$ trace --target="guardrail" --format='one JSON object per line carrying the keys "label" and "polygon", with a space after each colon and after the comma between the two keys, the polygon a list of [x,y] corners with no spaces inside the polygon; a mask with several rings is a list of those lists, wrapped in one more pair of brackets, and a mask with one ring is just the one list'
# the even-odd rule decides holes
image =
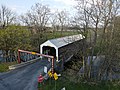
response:
{"label": "guardrail", "polygon": [[21,63],[20,56],[20,52],[22,52],[30,54],[36,55],[44,57],[51,58],[52,60],[52,73],[54,73],[54,56],[49,55],[41,54],[34,52],[27,51],[18,49],[18,63]]}
{"label": "guardrail", "polygon": [[20,68],[33,63],[36,62],[41,59],[40,57],[29,61],[18,64],[9,66],[10,71],[11,70],[15,69]]}

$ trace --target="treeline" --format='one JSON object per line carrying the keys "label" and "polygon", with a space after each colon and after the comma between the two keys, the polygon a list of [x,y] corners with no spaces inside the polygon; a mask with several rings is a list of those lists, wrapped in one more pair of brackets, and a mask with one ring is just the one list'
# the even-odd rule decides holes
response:
{"label": "treeline", "polygon": [[[91,0],[89,3],[88,0],[77,0],[78,4],[76,7],[77,11],[77,15],[74,20],[74,22],[79,28],[82,27],[83,29],[84,30],[79,30],[86,36],[86,40],[83,43],[83,52],[81,52],[82,57],[83,55],[83,61],[82,59],[83,64],[82,69],[83,67],[83,72],[81,77],[88,81],[97,81],[108,80],[117,79],[119,80],[117,76],[119,76],[120,70],[120,38],[119,40],[120,34],[120,18],[119,14],[120,6],[120,1],[118,0]],[[104,57],[104,60],[102,60],[98,61],[96,68],[94,65],[93,56],[102,57]],[[88,47],[85,42],[89,42],[89,49]],[[88,60],[89,57],[89,62]]]}
{"label": "treeline", "polygon": [[[38,52],[39,52],[39,45],[43,42],[49,38],[59,37],[63,35],[62,34],[63,29],[67,27],[68,27],[68,16],[67,11],[57,11],[53,13],[51,12],[50,8],[46,5],[44,5],[40,3],[37,3],[32,6],[31,5],[31,9],[22,15],[18,15],[6,6],[2,5],[1,4],[0,11],[0,52],[1,50],[0,55],[5,58],[7,59],[4,61],[10,61],[9,59],[13,57],[16,57],[11,61],[14,61],[17,56],[17,51],[18,49],[31,50]],[[54,32],[58,31],[61,32],[61,34],[57,34]],[[51,34],[53,35],[48,35]]]}

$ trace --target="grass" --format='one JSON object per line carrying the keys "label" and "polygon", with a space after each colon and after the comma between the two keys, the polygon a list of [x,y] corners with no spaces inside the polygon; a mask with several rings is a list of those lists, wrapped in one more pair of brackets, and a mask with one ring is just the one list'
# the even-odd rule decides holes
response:
{"label": "grass", "polygon": [[62,36],[60,31],[57,31],[53,33],[47,32],[44,36],[44,37],[47,36],[47,39],[51,39],[56,38],[67,36],[79,34],[78,33],[77,31],[63,31]]}
{"label": "grass", "polygon": [[12,65],[17,64],[17,62],[15,60],[14,62],[10,62],[0,63],[0,72],[4,72],[9,71],[9,66]]}
{"label": "grass", "polygon": [[[106,82],[92,85],[94,84],[91,84],[91,85],[87,83],[75,83],[71,82],[68,80],[63,80],[59,78],[57,81],[53,80],[50,80],[50,79],[47,81],[45,83],[42,87],[42,90],[55,90],[60,90],[65,87],[65,90],[120,90],[120,85],[118,85],[114,86],[114,84],[107,82],[109,83]],[[56,84],[56,89],[55,88],[55,82]],[[39,87],[38,90],[41,90]]]}

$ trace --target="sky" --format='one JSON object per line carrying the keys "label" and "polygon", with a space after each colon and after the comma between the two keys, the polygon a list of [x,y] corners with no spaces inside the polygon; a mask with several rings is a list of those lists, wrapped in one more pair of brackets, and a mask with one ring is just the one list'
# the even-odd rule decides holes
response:
{"label": "sky", "polygon": [[51,9],[52,13],[53,12],[58,9],[59,10],[65,10],[70,12],[70,11],[74,9],[75,8],[73,8],[75,4],[76,4],[74,0],[0,0],[0,5],[4,5],[11,9],[12,10],[18,13],[18,14],[22,14],[28,11],[29,9],[30,11],[31,6],[35,4],[36,3],[41,3],[45,5],[48,5]]}

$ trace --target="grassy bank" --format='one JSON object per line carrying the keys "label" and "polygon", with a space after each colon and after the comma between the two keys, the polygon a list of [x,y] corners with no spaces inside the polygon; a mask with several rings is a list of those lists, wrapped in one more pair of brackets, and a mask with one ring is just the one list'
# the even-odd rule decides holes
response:
{"label": "grassy bank", "polygon": [[13,61],[15,62],[12,62],[0,63],[0,72],[4,72],[9,71],[9,66],[12,65],[17,64],[17,61]]}
{"label": "grassy bank", "polygon": [[[109,82],[107,82],[96,84],[81,83],[75,83],[71,82],[68,80],[62,79],[64,78],[60,78],[56,81],[54,80],[50,80],[46,81],[42,87],[43,90],[60,90],[65,87],[65,90],[120,90],[120,85],[116,85]],[[38,90],[41,90],[39,87]]]}
{"label": "grassy bank", "polygon": [[[120,80],[115,80],[114,82],[114,80],[111,82],[107,81],[103,81],[98,83],[98,80],[97,82],[93,81],[95,82],[87,82],[84,78],[84,81],[82,78],[78,77],[77,71],[76,73],[73,68],[73,66],[71,70],[69,67],[67,67],[65,68],[67,69],[60,73],[63,74],[58,78],[59,79],[55,81],[52,77],[52,79],[49,78],[49,80],[45,81],[43,86],[42,89],[43,90],[60,90],[65,87],[65,90],[120,90]],[[41,90],[39,87],[38,90]],[[73,59],[75,59],[74,57]],[[79,63],[78,61],[77,63]]]}

